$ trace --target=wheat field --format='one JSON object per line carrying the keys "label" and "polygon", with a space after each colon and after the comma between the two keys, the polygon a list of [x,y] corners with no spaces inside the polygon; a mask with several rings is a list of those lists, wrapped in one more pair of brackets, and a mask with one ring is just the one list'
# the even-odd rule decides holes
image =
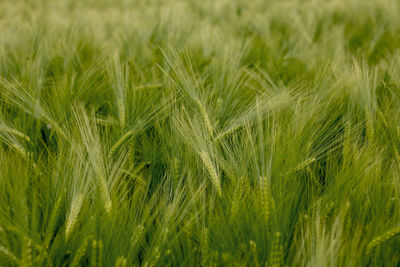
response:
{"label": "wheat field", "polygon": [[0,5],[0,266],[275,266],[400,266],[400,15],[400,2],[396,0],[163,0],[1,0]]}

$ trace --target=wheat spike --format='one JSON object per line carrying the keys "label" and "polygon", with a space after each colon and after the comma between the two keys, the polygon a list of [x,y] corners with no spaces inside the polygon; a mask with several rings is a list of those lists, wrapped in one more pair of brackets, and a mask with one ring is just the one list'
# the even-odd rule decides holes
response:
{"label": "wheat spike", "polygon": [[98,183],[100,195],[103,201],[105,211],[109,214],[111,211],[112,204],[107,185],[104,177],[100,176],[99,179],[99,185]]}
{"label": "wheat spike", "polygon": [[275,237],[275,239],[272,245],[272,248],[270,256],[270,263],[272,267],[278,267],[283,265],[283,247],[282,243],[281,236],[280,232],[276,232]]}
{"label": "wheat spike", "polygon": [[231,220],[233,220],[236,216],[238,214],[239,210],[240,201],[244,191],[244,177],[241,177],[241,178],[235,191],[234,196],[232,201],[231,212]]}
{"label": "wheat spike", "polygon": [[317,189],[318,191],[321,187],[321,185],[316,176],[312,170],[308,165],[306,168],[306,170],[308,175],[312,183]]}
{"label": "wheat spike", "polygon": [[22,253],[21,264],[22,267],[31,267],[33,263],[32,260],[32,242],[30,238],[26,237],[24,239],[24,244]]}
{"label": "wheat spike", "polygon": [[268,184],[267,179],[266,177],[260,177],[260,187],[262,211],[264,216],[265,222],[268,223],[271,210],[271,198],[269,192]]}
{"label": "wheat spike", "polygon": [[121,98],[119,98],[117,102],[118,106],[119,115],[121,128],[124,129],[125,127],[125,120],[126,122],[125,115],[125,101]]}
{"label": "wheat spike", "polygon": [[102,265],[102,253],[103,245],[101,240],[97,241],[93,240],[92,245],[92,251],[91,266],[96,267],[101,267]]}
{"label": "wheat spike", "polygon": [[73,230],[78,220],[78,216],[80,212],[81,208],[84,198],[83,199],[83,194],[79,193],[78,195],[73,198],[70,209],[66,225],[66,232],[65,230],[66,239],[68,240],[70,234]]}
{"label": "wheat spike", "polygon": [[38,254],[35,259],[34,262],[33,266],[44,266],[44,262],[47,260],[46,266],[50,267],[52,266],[52,262],[51,259],[50,259],[46,249],[42,246],[36,245],[35,246],[38,252]]}
{"label": "wheat spike", "polygon": [[203,162],[210,175],[211,181],[215,189],[220,197],[222,196],[221,186],[220,185],[220,181],[217,173],[212,163],[210,158],[206,152],[205,151],[201,151],[200,155]]}
{"label": "wheat spike", "polygon": [[370,254],[373,250],[375,248],[381,245],[387,241],[400,234],[400,227],[397,227],[389,231],[382,235],[374,239],[368,244],[366,254]]}
{"label": "wheat spike", "polygon": [[252,252],[254,264],[253,266],[258,267],[259,265],[259,261],[258,256],[256,243],[252,240],[250,240],[249,243],[251,252]]}
{"label": "wheat spike", "polygon": [[365,108],[365,112],[366,124],[367,135],[370,140],[372,140],[373,136],[374,136],[373,119],[371,112],[369,109]]}
{"label": "wheat spike", "polygon": [[343,161],[346,162],[347,162],[348,159],[350,159],[350,155],[351,149],[350,145],[351,139],[350,140],[351,130],[351,125],[349,121],[347,120],[345,123],[344,129],[343,148],[342,147]]}
{"label": "wheat spike", "polygon": [[161,256],[160,251],[161,250],[157,247],[156,247],[153,252],[152,256],[152,260],[149,265],[150,267],[157,266],[157,262],[158,263]]}
{"label": "wheat spike", "polygon": [[213,128],[212,126],[208,115],[207,112],[204,107],[200,101],[201,100],[197,100],[197,103],[199,107],[201,113],[204,120],[205,125],[209,132],[210,136],[213,136]]}
{"label": "wheat spike", "polygon": [[59,215],[61,208],[64,195],[63,193],[60,193],[60,195],[57,199],[52,211],[49,221],[48,226],[46,233],[46,237],[44,243],[45,249],[47,249],[53,237]]}
{"label": "wheat spike", "polygon": [[123,143],[133,135],[134,135],[134,131],[130,130],[131,131],[128,131],[113,145],[110,150],[109,155],[111,157]]}
{"label": "wheat spike", "polygon": [[217,141],[225,137],[226,136],[231,134],[243,126],[239,124],[235,125],[234,125],[230,127],[216,136],[216,137],[212,140]]}
{"label": "wheat spike", "polygon": [[28,160],[27,154],[28,154],[24,147],[23,148],[20,144],[16,143],[14,143],[10,144],[11,147],[15,149],[15,151],[19,154],[26,160]]}
{"label": "wheat spike", "polygon": [[129,142],[129,157],[128,159],[129,169],[133,168],[135,161],[135,144],[133,140]]}
{"label": "wheat spike", "polygon": [[137,226],[134,232],[131,237],[130,242],[130,244],[131,248],[135,248],[141,239],[144,232],[144,226],[141,224]]}
{"label": "wheat spike", "polygon": [[205,226],[202,230],[201,235],[201,257],[202,255],[201,264],[203,266],[208,266],[209,260],[208,258],[209,254],[209,245],[208,234],[208,230]]}
{"label": "wheat spike", "polygon": [[55,121],[45,114],[42,114],[42,117],[45,123],[51,126],[52,130],[53,129],[65,139],[68,139],[68,137],[64,130],[58,125]]}
{"label": "wheat spike", "polygon": [[301,170],[302,169],[308,166],[317,160],[316,159],[315,157],[311,157],[307,159],[296,166],[295,171]]}
{"label": "wheat spike", "polygon": [[17,257],[11,252],[6,248],[0,245],[0,262],[3,262],[5,265],[6,263],[12,266],[15,265],[17,265],[18,261]]}
{"label": "wheat spike", "polygon": [[27,142],[32,144],[30,138],[28,136],[21,132],[17,130],[7,126],[4,124],[0,124],[0,130],[1,132],[5,132],[11,134],[15,136],[17,136],[26,140]]}
{"label": "wheat spike", "polygon": [[80,266],[80,264],[84,256],[85,256],[88,244],[88,240],[86,239],[85,239],[80,246],[76,252],[71,264],[71,267],[76,267]]}
{"label": "wheat spike", "polygon": [[127,265],[127,259],[124,257],[118,257],[117,261],[116,259],[115,267],[126,267]]}
{"label": "wheat spike", "polygon": [[92,242],[92,248],[91,263],[90,265],[94,267],[97,267],[96,262],[98,258],[97,242],[98,241],[94,240]]}
{"label": "wheat spike", "polygon": [[179,161],[176,157],[173,159],[172,166],[173,180],[174,186],[177,186],[179,182]]}
{"label": "wheat spike", "polygon": [[216,110],[218,114],[220,114],[222,110],[223,99],[222,98],[218,98],[217,101],[216,106]]}

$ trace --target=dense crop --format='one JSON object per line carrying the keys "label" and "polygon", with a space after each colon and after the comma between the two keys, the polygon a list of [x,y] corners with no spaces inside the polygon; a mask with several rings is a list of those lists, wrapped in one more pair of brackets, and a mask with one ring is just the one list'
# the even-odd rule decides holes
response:
{"label": "dense crop", "polygon": [[74,0],[2,0],[0,4],[0,266],[332,266],[396,266],[400,261],[400,49],[400,2],[395,0],[265,0],[190,0],[184,1]]}

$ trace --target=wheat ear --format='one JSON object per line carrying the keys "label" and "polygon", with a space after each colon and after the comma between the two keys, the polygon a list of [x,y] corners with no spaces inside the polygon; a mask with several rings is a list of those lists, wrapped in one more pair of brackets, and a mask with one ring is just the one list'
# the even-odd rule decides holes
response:
{"label": "wheat ear", "polygon": [[107,185],[105,178],[102,176],[100,176],[99,179],[99,185],[98,183],[100,195],[103,201],[105,210],[108,214],[111,212],[112,203],[111,199]]}
{"label": "wheat ear", "polygon": [[372,117],[371,111],[366,108],[365,110],[366,124],[367,135],[370,140],[373,138],[374,134],[373,119],[373,115]]}
{"label": "wheat ear", "polygon": [[71,267],[76,267],[80,266],[80,264],[82,260],[86,253],[88,244],[88,240],[86,239],[85,239],[80,246],[76,252],[71,264]]}
{"label": "wheat ear", "polygon": [[78,216],[80,212],[82,204],[84,199],[82,194],[80,193],[75,197],[74,197],[72,201],[71,206],[68,217],[66,227],[66,231],[65,233],[67,241],[69,237],[69,236],[73,230],[78,220]]}
{"label": "wheat ear", "polygon": [[366,254],[370,254],[373,250],[375,248],[381,245],[387,241],[391,239],[400,234],[400,227],[397,227],[389,231],[382,235],[374,239],[368,244]]}
{"label": "wheat ear", "polygon": [[119,115],[121,128],[124,129],[125,127],[125,123],[126,119],[125,114],[125,103],[123,99],[121,98],[119,98],[117,102],[118,106]]}
{"label": "wheat ear", "polygon": [[118,257],[117,261],[116,259],[115,267],[126,267],[127,265],[127,259],[124,257]]}
{"label": "wheat ear", "polygon": [[258,267],[259,265],[259,261],[258,257],[257,248],[256,242],[255,242],[252,240],[250,240],[249,243],[251,252],[253,256],[254,265],[252,266]]}
{"label": "wheat ear", "polygon": [[59,215],[61,208],[64,195],[63,193],[60,193],[60,195],[57,199],[52,211],[49,221],[45,240],[44,242],[44,246],[47,251],[47,249],[53,237]]}
{"label": "wheat ear", "polygon": [[275,239],[272,245],[272,248],[270,256],[270,262],[272,267],[277,267],[282,266],[283,262],[283,247],[282,243],[281,236],[280,232],[276,232],[275,237]]}
{"label": "wheat ear", "polygon": [[265,177],[260,177],[260,187],[262,211],[263,213],[265,222],[268,223],[269,221],[270,214],[271,210],[271,202],[268,185],[267,178]]}
{"label": "wheat ear", "polygon": [[33,262],[32,261],[32,241],[30,238],[26,237],[24,239],[24,244],[22,253],[22,257],[20,266],[25,267],[31,267]]}
{"label": "wheat ear", "polygon": [[200,101],[198,100],[197,99],[197,103],[199,107],[201,113],[203,117],[203,119],[207,129],[208,129],[210,136],[213,136],[213,128],[210,121],[209,117],[204,107]]}
{"label": "wheat ear", "polygon": [[110,150],[109,154],[110,158],[124,142],[133,135],[134,135],[134,131],[130,130],[131,131],[128,131],[113,145]]}
{"label": "wheat ear", "polygon": [[103,245],[101,240],[97,241],[93,240],[92,245],[92,251],[91,266],[96,267],[101,267],[102,265],[102,253]]}
{"label": "wheat ear", "polygon": [[201,232],[201,265],[204,266],[208,266],[208,264],[209,258],[208,260],[209,249],[208,230],[206,227],[204,227]]}
{"label": "wheat ear", "polygon": [[231,211],[231,220],[233,220],[236,216],[238,214],[239,210],[240,201],[244,191],[244,177],[241,177],[241,178],[235,191],[232,202]]}
{"label": "wheat ear", "polygon": [[219,177],[212,163],[210,158],[206,152],[205,151],[201,151],[200,155],[203,162],[205,166],[209,173],[211,180],[212,183],[219,196],[221,197],[222,193],[221,188]]}
{"label": "wheat ear", "polygon": [[18,261],[17,257],[11,252],[6,248],[0,245],[0,261],[4,263],[4,264],[8,264],[12,266],[17,265]]}

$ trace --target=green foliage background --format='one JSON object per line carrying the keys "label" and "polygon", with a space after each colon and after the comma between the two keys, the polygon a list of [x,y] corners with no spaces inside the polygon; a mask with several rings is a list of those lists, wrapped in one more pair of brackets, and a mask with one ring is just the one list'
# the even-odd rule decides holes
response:
{"label": "green foliage background", "polygon": [[400,2],[395,0],[288,0],[278,1],[217,0],[189,1],[67,0],[2,0],[0,7],[0,266],[395,266],[399,264],[400,230],[400,50]]}

